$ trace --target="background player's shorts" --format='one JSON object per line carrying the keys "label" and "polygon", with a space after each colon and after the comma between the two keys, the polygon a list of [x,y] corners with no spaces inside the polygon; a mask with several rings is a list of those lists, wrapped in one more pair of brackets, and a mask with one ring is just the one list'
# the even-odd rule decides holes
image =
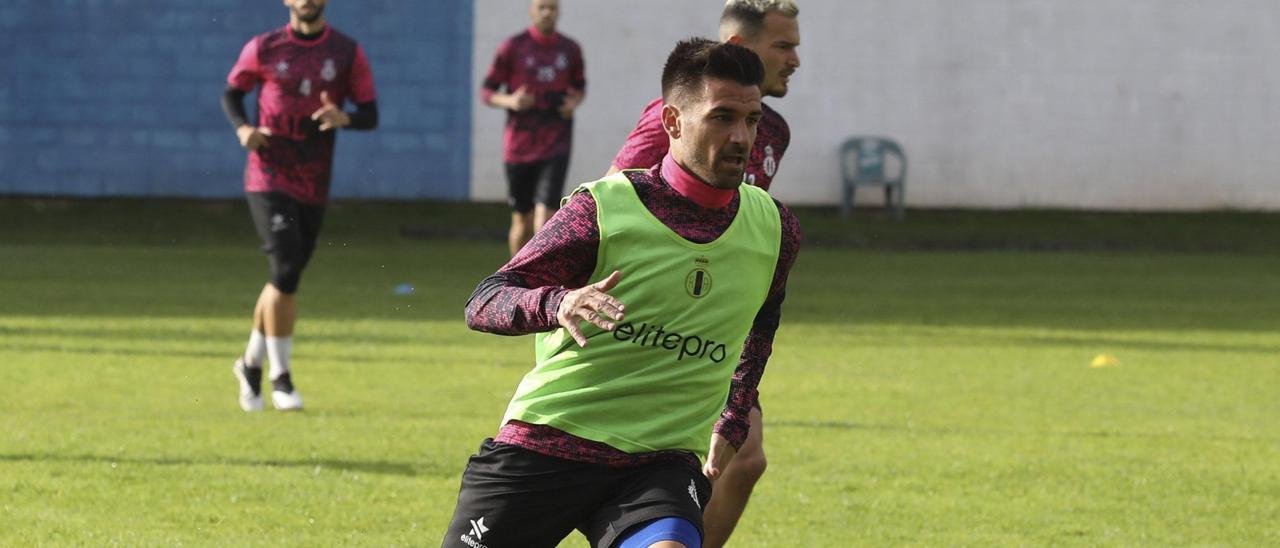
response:
{"label": "background player's shorts", "polygon": [[564,154],[544,161],[525,163],[505,163],[508,188],[509,204],[513,211],[520,213],[527,213],[533,210],[536,204],[540,204],[552,210],[558,209],[560,201],[563,196],[563,189],[570,157]]}
{"label": "background player's shorts", "polygon": [[702,509],[710,498],[712,486],[698,468],[685,461],[662,462],[631,468],[616,468],[555,458],[489,439],[482,444],[477,454],[471,457],[464,473],[456,509],[442,546],[472,548],[482,544],[490,548],[553,548],[575,529],[580,530],[595,548],[608,548],[631,527],[664,517],[678,517],[693,523],[702,534]]}
{"label": "background player's shorts", "polygon": [[297,291],[302,271],[313,254],[324,215],[324,206],[301,203],[284,193],[272,192],[248,192],[246,196],[255,227],[263,243],[263,250],[269,255],[272,274],[271,284],[285,294],[292,294]]}

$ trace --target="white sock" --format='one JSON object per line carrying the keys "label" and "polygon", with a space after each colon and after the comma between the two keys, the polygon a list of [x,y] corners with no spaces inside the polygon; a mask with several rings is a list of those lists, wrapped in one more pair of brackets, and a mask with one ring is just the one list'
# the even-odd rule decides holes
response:
{"label": "white sock", "polygon": [[251,368],[260,368],[266,356],[267,351],[265,337],[262,332],[255,329],[251,333],[250,338],[243,357],[245,366]]}
{"label": "white sock", "polygon": [[292,337],[280,337],[266,336],[266,348],[270,363],[269,379],[275,380],[281,375],[289,372],[289,361],[291,350]]}

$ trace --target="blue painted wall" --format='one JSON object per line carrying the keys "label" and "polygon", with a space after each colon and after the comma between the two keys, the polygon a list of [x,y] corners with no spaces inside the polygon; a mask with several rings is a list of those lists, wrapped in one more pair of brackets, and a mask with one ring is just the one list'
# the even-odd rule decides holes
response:
{"label": "blue painted wall", "polygon": [[[244,156],[218,102],[228,73],[245,42],[254,35],[287,23],[289,13],[278,0],[5,0],[0,3],[0,194],[225,197],[241,196]],[[325,14],[332,25],[361,42],[369,56],[379,94],[381,125],[374,133],[346,131],[339,135],[333,193],[335,197],[467,199],[470,188],[472,0],[332,0]]]}

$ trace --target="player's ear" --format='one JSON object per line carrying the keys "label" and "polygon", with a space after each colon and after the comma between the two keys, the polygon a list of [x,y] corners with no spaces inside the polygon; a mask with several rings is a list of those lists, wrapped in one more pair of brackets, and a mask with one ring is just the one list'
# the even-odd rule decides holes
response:
{"label": "player's ear", "polygon": [[746,40],[742,35],[736,33],[729,36],[725,41],[727,43],[743,46]]}
{"label": "player's ear", "polygon": [[663,128],[671,139],[679,139],[681,131],[680,124],[680,112],[677,106],[667,103],[663,107],[661,115]]}

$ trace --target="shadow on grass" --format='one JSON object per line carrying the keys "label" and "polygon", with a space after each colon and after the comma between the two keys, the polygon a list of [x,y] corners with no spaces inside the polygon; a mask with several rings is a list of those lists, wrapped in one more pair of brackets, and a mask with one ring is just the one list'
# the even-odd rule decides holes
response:
{"label": "shadow on grass", "polygon": [[233,358],[237,355],[235,350],[224,352],[198,351],[188,351],[168,349],[144,350],[121,348],[106,348],[95,346],[76,346],[52,344],[45,345],[33,344],[0,344],[0,351],[12,352],[25,354],[30,353],[48,353],[75,354],[104,357],[111,356],[130,356],[135,357],[166,356],[174,358],[214,358],[231,356]]}
{"label": "shadow on grass", "polygon": [[[1275,344],[1240,342],[1219,343],[1190,341],[1185,338],[1181,341],[1166,339],[1144,339],[1124,337],[1125,331],[1117,330],[1099,330],[1097,337],[1084,335],[1015,335],[965,332],[957,333],[922,331],[920,337],[927,337],[928,344],[934,348],[981,349],[1053,347],[1058,348],[1076,348],[1092,351],[1106,350],[1115,351],[1175,352],[1210,352],[1228,355],[1269,355],[1280,354],[1280,345]],[[860,344],[862,348],[901,344],[895,336],[887,336],[884,342],[874,341],[870,344]],[[986,329],[1000,329],[1002,326],[987,326]]]}
{"label": "shadow on grass", "polygon": [[[114,357],[185,359],[223,359],[229,364],[237,358],[244,345],[228,346],[226,350],[212,351],[186,351],[163,348],[151,350],[132,348],[106,348],[95,346],[48,345],[26,344],[0,344],[0,352],[9,352],[21,355],[26,354],[62,354],[103,358]],[[422,366],[429,363],[436,363],[440,358],[436,355],[423,352],[420,357],[379,357],[373,360],[367,353],[357,352],[329,352],[310,354],[305,351],[294,353],[294,359],[317,359],[349,365],[406,366]],[[491,365],[503,368],[527,368],[532,366],[532,355],[528,355],[529,362],[520,361],[515,363],[495,362]]]}
{"label": "shadow on grass", "polygon": [[1280,441],[1280,437],[1269,436],[1209,435],[1193,433],[1167,432],[1076,431],[1048,431],[983,428],[963,428],[929,427],[887,424],[858,423],[850,421],[781,421],[768,421],[769,428],[865,431],[941,435],[997,435],[1020,436],[1056,436],[1090,438],[1140,439],[1189,439],[1193,440],[1251,442],[1270,444]]}
{"label": "shadow on grass", "polygon": [[[837,324],[981,325],[1106,330],[1141,329],[1277,330],[1280,318],[1263,304],[1280,297],[1275,280],[1280,232],[1277,214],[1222,212],[1198,214],[1099,213],[1064,211],[912,211],[905,223],[882,222],[871,216],[840,220],[830,208],[800,209],[807,242],[832,242],[836,247],[806,246],[790,279],[784,324],[799,318]],[[0,266],[0,315],[103,317],[189,316],[242,318],[244,327],[222,332],[242,338],[265,270],[242,200],[207,202],[172,200],[49,200],[0,198]],[[324,240],[347,250],[321,253],[306,279],[303,318],[462,322],[462,309],[473,287],[507,258],[498,230],[505,226],[502,204],[341,202],[332,204],[332,224],[327,222]],[[431,243],[403,239],[406,228],[423,224]],[[411,280],[421,293],[396,297],[394,287]],[[469,239],[472,232],[495,238],[490,243]],[[358,343],[371,340],[360,331]]]}
{"label": "shadow on grass", "polygon": [[[196,320],[185,318],[176,318],[172,327],[161,326],[102,328],[84,328],[60,326],[53,328],[9,327],[0,323],[0,336],[27,337],[47,337],[54,336],[64,340],[109,340],[115,342],[127,341],[148,343],[154,341],[198,341],[202,343],[228,344],[233,346],[242,345],[247,338],[241,331],[215,330],[197,331],[183,325]],[[331,343],[366,344],[385,346],[410,345],[422,343],[426,337],[420,334],[399,335],[386,333],[370,329],[338,331],[331,330],[321,333],[312,330],[304,335]],[[55,345],[29,345],[0,343],[0,350],[138,353],[148,355],[154,352],[115,350],[87,346]],[[154,354],[185,355],[195,357],[211,357],[207,353],[191,351],[173,351],[165,349],[155,351]],[[460,328],[464,323],[459,319],[456,323]],[[424,323],[433,320],[417,320]]]}
{"label": "shadow on grass", "polygon": [[83,455],[46,454],[0,454],[0,462],[27,462],[38,463],[57,462],[87,464],[129,464],[134,465],[176,467],[205,466],[232,466],[278,468],[294,468],[310,470],[356,472],[360,473],[412,477],[428,476],[446,478],[456,475],[459,471],[454,467],[436,466],[425,460],[420,463],[381,461],[364,461],[329,459],[300,459],[294,460],[280,459],[224,458],[213,457],[201,458]]}

